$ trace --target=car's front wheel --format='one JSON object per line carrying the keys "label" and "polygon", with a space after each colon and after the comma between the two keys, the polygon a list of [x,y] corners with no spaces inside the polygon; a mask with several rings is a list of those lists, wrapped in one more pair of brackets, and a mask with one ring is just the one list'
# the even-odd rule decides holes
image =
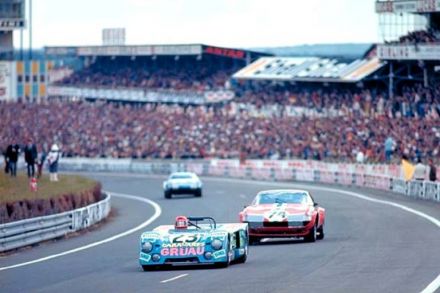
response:
{"label": "car's front wheel", "polygon": [[217,267],[222,268],[227,268],[229,265],[231,260],[230,256],[229,251],[226,251],[226,253],[228,257],[226,261],[224,262],[220,262],[216,264]]}
{"label": "car's front wheel", "polygon": [[254,245],[259,244],[260,240],[260,238],[258,237],[253,236],[249,236],[249,243],[250,245]]}
{"label": "car's front wheel", "polygon": [[317,230],[318,236],[317,234],[317,239],[320,240],[324,239],[325,234],[324,231],[324,224],[320,226]]}
{"label": "car's front wheel", "polygon": [[154,270],[154,266],[142,265],[143,272],[144,271],[150,271]]}
{"label": "car's front wheel", "polygon": [[197,189],[195,192],[195,196],[197,197],[201,197],[202,195],[202,190],[201,189]]}
{"label": "car's front wheel", "polygon": [[304,237],[304,241],[307,242],[315,242],[317,237],[317,233],[316,224],[315,224],[312,229],[310,229],[309,233]]}

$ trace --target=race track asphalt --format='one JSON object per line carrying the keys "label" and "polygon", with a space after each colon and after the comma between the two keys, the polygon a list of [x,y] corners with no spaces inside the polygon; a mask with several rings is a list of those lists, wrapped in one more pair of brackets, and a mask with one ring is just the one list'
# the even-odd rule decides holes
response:
{"label": "race track asphalt", "polygon": [[2,268],[57,254],[105,239],[136,227],[151,217],[155,211],[152,205],[140,201],[114,196],[112,200],[113,212],[111,217],[99,227],[75,236],[24,249],[0,258],[0,292],[209,292],[414,292],[420,292],[440,275],[440,227],[426,219],[397,207],[370,201],[345,193],[344,190],[403,205],[440,220],[440,204],[417,200],[409,200],[403,197],[369,190],[339,188],[334,186],[327,190],[323,186],[299,184],[233,180],[216,178],[203,178],[204,185],[203,196],[199,198],[183,195],[170,199],[164,199],[162,189],[163,176],[155,176],[120,174],[88,174],[102,182],[105,189],[112,193],[122,193],[150,199],[160,205],[162,214],[144,230],[149,230],[161,224],[172,224],[176,215],[212,216],[219,222],[238,222],[238,212],[248,203],[259,190],[277,188],[307,187],[320,205],[326,208],[327,216],[325,239],[314,243],[303,243],[298,240],[272,240],[250,247],[248,261],[244,264],[236,264],[223,269],[195,267],[143,272],[138,263],[138,240],[141,230],[95,247],[47,260],[9,269]]}

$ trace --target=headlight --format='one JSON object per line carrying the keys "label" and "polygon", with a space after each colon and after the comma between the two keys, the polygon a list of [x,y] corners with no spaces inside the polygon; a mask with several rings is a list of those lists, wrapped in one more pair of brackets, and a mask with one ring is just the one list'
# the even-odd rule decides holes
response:
{"label": "headlight", "polygon": [[160,255],[158,254],[153,254],[152,259],[154,262],[158,262],[160,259]]}
{"label": "headlight", "polygon": [[214,250],[218,250],[222,248],[223,243],[222,241],[218,239],[214,239],[211,243],[211,247],[212,246]]}
{"label": "headlight", "polygon": [[147,241],[147,242],[142,243],[142,252],[147,253],[151,252],[153,248],[153,244],[152,243]]}

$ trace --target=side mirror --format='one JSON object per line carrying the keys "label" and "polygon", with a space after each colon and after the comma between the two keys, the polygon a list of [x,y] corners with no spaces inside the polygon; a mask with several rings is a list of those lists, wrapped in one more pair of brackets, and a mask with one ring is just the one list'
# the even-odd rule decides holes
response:
{"label": "side mirror", "polygon": [[317,206],[319,205],[316,201],[313,206],[315,207],[319,207]]}
{"label": "side mirror", "polygon": [[244,205],[243,208],[246,208],[250,205]]}

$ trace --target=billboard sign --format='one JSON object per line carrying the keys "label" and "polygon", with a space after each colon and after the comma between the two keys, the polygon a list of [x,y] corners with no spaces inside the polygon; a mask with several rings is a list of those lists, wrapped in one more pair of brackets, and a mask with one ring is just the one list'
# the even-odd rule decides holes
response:
{"label": "billboard sign", "polygon": [[376,1],[376,13],[417,13],[436,12],[440,12],[440,0],[397,0],[393,1]]}
{"label": "billboard sign", "polygon": [[173,55],[177,56],[182,55],[198,55],[202,53],[201,45],[137,45],[125,46],[119,45],[117,46],[100,46],[78,47],[77,52],[78,56],[148,56],[159,55],[164,56],[169,55]]}
{"label": "billboard sign", "polygon": [[108,28],[102,30],[102,43],[104,46],[115,45],[125,45],[125,36],[126,38],[125,28]]}
{"label": "billboard sign", "polygon": [[387,60],[440,60],[440,44],[419,44],[417,45],[378,45],[377,55],[380,59]]}
{"label": "billboard sign", "polygon": [[238,59],[245,59],[246,55],[245,51],[236,49],[223,48],[210,46],[205,46],[204,49],[204,53],[226,57]]}

